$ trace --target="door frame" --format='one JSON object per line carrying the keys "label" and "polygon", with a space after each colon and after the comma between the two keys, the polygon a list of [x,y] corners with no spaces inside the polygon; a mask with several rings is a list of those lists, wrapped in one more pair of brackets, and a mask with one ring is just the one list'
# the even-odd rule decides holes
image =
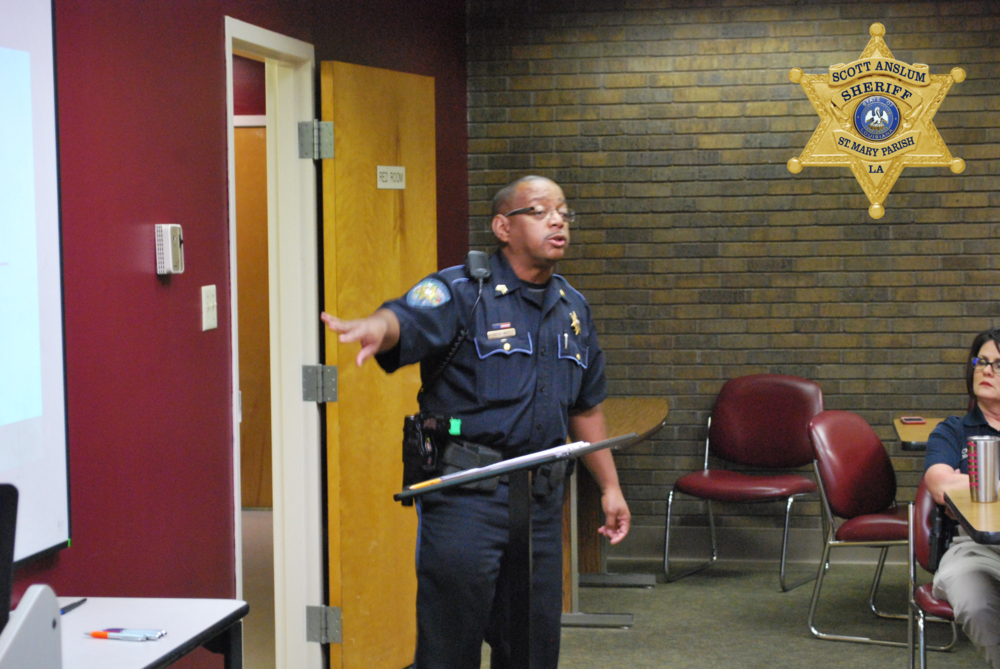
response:
{"label": "door frame", "polygon": [[324,605],[322,519],[321,414],[317,405],[302,400],[302,365],[318,363],[320,354],[317,195],[316,169],[313,161],[298,158],[297,122],[315,119],[315,58],[313,45],[226,16],[225,21],[225,50],[227,89],[227,144],[230,253],[234,514],[237,597],[242,598],[242,548],[239,429],[241,418],[239,391],[235,182],[233,81],[233,53],[265,61],[267,112],[268,230],[272,420],[272,470],[274,498],[275,644],[277,668],[321,668],[324,659],[321,644],[306,642],[306,607]]}

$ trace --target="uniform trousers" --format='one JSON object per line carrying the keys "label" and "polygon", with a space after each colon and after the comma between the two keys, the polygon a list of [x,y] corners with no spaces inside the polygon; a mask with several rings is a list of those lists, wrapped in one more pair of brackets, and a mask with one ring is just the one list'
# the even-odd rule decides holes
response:
{"label": "uniform trousers", "polygon": [[1000,669],[1000,547],[976,544],[971,538],[959,536],[941,559],[940,566],[934,577],[933,592],[935,597],[946,599],[952,606],[956,619],[969,639],[985,653],[988,664],[995,669]]}
{"label": "uniform trousers", "polygon": [[[524,584],[511,583],[507,551],[509,533],[508,510],[509,487],[501,482],[493,493],[466,491],[454,489],[426,495],[418,501],[419,527],[417,550],[417,612],[418,636],[414,669],[477,669],[480,665],[484,639],[491,647],[491,669],[526,669],[510,665],[510,635],[524,632],[508,628],[511,591]],[[532,662],[534,669],[557,669],[559,655],[562,603],[562,520],[563,486],[543,498],[534,497],[532,505]]]}

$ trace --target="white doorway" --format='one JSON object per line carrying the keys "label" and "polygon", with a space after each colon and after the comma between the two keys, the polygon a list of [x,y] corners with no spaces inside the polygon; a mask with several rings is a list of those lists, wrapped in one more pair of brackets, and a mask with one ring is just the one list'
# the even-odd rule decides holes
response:
{"label": "white doorway", "polygon": [[320,644],[306,642],[306,607],[324,605],[320,436],[320,416],[316,405],[302,401],[302,366],[319,361],[316,172],[312,161],[298,159],[298,122],[314,119],[314,51],[312,45],[227,17],[225,21],[225,51],[227,70],[228,159],[233,393],[234,514],[237,598],[244,593],[240,476],[240,432],[238,292],[236,243],[233,81],[232,59],[234,54],[265,61],[267,108],[268,293],[269,301],[273,499],[275,652],[277,669],[319,669],[324,662]]}

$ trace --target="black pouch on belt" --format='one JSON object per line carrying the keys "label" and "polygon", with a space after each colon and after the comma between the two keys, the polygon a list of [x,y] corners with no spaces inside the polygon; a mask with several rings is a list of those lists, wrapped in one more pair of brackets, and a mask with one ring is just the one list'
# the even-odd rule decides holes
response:
{"label": "black pouch on belt", "polygon": [[[496,450],[486,446],[460,440],[452,439],[445,447],[441,456],[441,476],[493,464],[502,460],[502,454]],[[498,480],[497,476],[464,484],[458,487],[465,490],[491,492],[497,490]]]}
{"label": "black pouch on belt", "polygon": [[[447,418],[422,413],[405,417],[403,431],[404,435],[402,450],[403,472],[403,487],[406,488],[414,484],[434,477],[439,471],[441,452],[448,439],[446,430]],[[414,503],[412,498],[401,501],[404,506],[410,506]]]}
{"label": "black pouch on belt", "polygon": [[575,460],[561,460],[543,465],[533,472],[532,481],[532,493],[535,498],[541,499],[547,497],[555,491],[572,473]]}

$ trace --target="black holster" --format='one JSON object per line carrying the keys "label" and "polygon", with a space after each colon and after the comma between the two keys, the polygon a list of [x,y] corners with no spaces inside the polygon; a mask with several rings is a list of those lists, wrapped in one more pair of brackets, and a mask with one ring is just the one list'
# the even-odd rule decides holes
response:
{"label": "black holster", "polygon": [[[502,460],[502,453],[492,448],[458,439],[449,434],[450,418],[426,413],[405,416],[402,454],[403,466],[403,488],[436,477],[493,464]],[[487,492],[495,491],[499,480],[494,477],[461,485],[460,489]],[[413,505],[412,497],[401,501],[404,506]]]}
{"label": "black holster", "polygon": [[553,462],[543,465],[532,472],[532,493],[535,498],[541,499],[547,497],[559,488],[572,473],[576,461],[571,459]]}
{"label": "black holster", "polygon": [[[402,453],[403,471],[403,489],[433,477],[438,473],[440,456],[447,443],[448,435],[444,426],[449,421],[442,417],[422,413],[404,417]],[[413,502],[411,497],[400,502],[405,506],[411,506]]]}
{"label": "black holster", "polygon": [[[452,439],[445,448],[442,457],[441,476],[493,464],[502,460],[502,454],[498,451],[489,447],[456,439]],[[496,490],[498,485],[498,477],[491,477],[457,486],[461,489],[484,492],[492,492]]]}
{"label": "black holster", "polygon": [[943,505],[935,505],[930,514],[930,524],[928,570],[933,573],[938,569],[941,559],[950,546],[958,525],[957,521],[948,516]]}

